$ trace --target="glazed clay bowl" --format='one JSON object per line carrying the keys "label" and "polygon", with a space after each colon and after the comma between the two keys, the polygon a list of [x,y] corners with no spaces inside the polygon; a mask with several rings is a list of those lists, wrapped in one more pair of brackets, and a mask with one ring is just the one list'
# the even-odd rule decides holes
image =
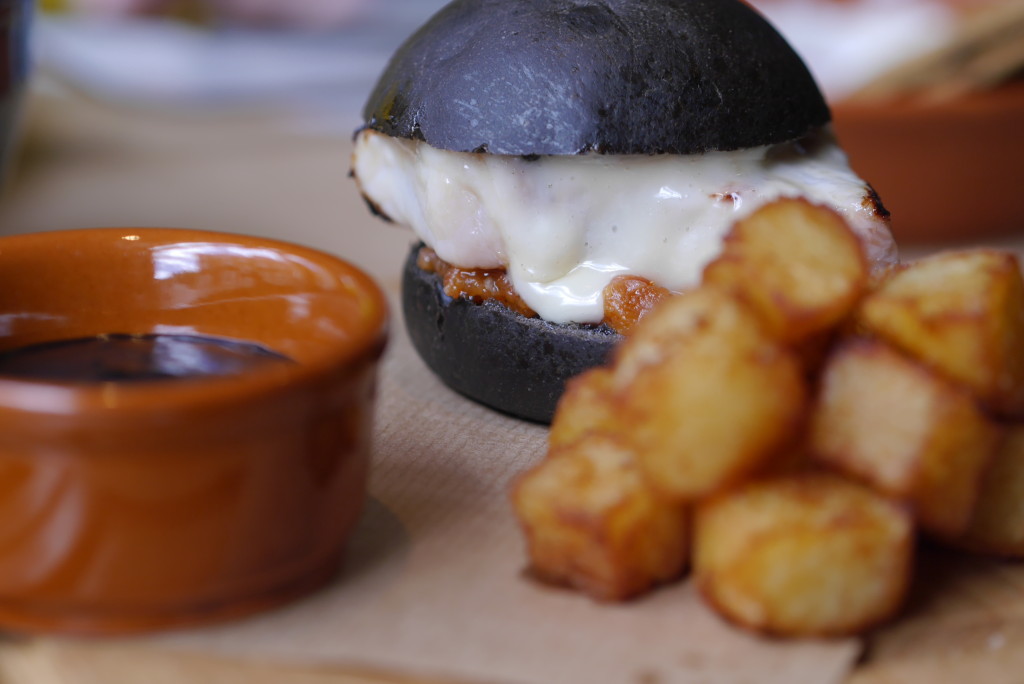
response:
{"label": "glazed clay bowl", "polygon": [[1020,187],[1024,165],[1024,83],[1013,83],[992,91],[968,95],[941,102],[914,101],[866,103],[839,103],[833,107],[835,129],[855,171],[873,185],[891,213],[894,236],[901,243],[927,243],[967,241],[1024,233],[1024,194]]}
{"label": "glazed clay bowl", "polygon": [[0,378],[0,628],[25,632],[120,633],[222,620],[270,607],[313,590],[333,579],[364,498],[376,368],[386,337],[386,302],[376,285],[357,268],[332,256],[291,244],[234,235],[169,229],[98,229],[0,237],[0,352],[45,342],[113,333],[202,335],[253,342],[292,358],[226,376],[138,382],[73,383]]}

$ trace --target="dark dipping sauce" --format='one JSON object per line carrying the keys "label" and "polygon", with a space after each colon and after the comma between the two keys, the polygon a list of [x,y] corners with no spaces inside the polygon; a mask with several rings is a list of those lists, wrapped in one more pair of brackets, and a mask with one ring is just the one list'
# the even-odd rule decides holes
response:
{"label": "dark dipping sauce", "polygon": [[0,376],[32,380],[92,383],[168,380],[239,374],[271,364],[294,363],[291,359],[254,343],[204,336],[165,334],[109,334],[100,336],[40,343],[0,353]]}

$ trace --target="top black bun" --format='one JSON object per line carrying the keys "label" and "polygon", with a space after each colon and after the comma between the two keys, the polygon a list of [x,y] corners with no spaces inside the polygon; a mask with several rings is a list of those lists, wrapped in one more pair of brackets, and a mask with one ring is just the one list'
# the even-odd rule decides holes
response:
{"label": "top black bun", "polygon": [[739,0],[454,0],[409,38],[393,57],[363,110],[367,126],[390,136],[420,139],[433,147],[455,151],[519,155],[559,155],[595,152],[614,154],[688,154],[739,149],[794,140],[829,121],[830,113],[810,73],[788,44],[756,11]]}

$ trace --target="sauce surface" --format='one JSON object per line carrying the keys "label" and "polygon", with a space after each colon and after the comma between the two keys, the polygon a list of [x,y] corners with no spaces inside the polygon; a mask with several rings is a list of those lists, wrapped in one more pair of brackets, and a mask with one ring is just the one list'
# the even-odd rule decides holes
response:
{"label": "sauce surface", "polygon": [[42,343],[0,352],[0,376],[32,380],[91,383],[166,380],[237,374],[271,363],[292,363],[292,359],[254,343],[203,336],[168,334],[110,334]]}

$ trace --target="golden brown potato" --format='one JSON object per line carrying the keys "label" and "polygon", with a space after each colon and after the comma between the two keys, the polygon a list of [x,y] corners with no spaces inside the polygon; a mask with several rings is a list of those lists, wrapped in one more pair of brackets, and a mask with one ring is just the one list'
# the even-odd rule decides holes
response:
{"label": "golden brown potato", "polygon": [[749,483],[697,505],[694,525],[693,574],[701,594],[727,618],[749,629],[791,637],[854,634],[893,616],[901,605],[911,573],[913,542],[913,527],[910,517],[901,507],[863,487],[826,474],[804,474]]}
{"label": "golden brown potato", "polygon": [[677,500],[692,500],[715,491],[766,465],[795,435],[805,414],[806,388],[800,364],[794,353],[771,340],[758,323],[755,315],[729,293],[708,287],[675,296],[655,309],[620,348],[614,372],[617,382],[629,381],[618,397],[618,419],[628,430],[625,437],[637,453],[640,466],[654,487]]}
{"label": "golden brown potato", "polygon": [[762,316],[772,334],[785,341],[797,341],[831,327],[847,315],[865,289],[869,278],[867,264],[860,242],[841,217],[832,210],[803,200],[791,199],[769,204],[735,225],[725,239],[723,253],[704,270],[703,279],[704,284],[727,288],[735,292]]}
{"label": "golden brown potato", "polygon": [[618,440],[592,432],[568,446],[552,451],[549,457],[520,479],[513,490],[513,503],[526,537],[532,568],[542,579],[579,588],[593,597],[604,600],[623,600],[683,574],[688,556],[689,537],[687,508],[658,497],[637,470],[633,454]]}
{"label": "golden brown potato", "polygon": [[[1024,557],[1024,283],[1014,257],[986,250],[930,258],[914,266],[868,272],[859,243],[838,215],[802,201],[786,200],[761,210],[736,226],[700,288],[663,300],[631,330],[607,367],[592,370],[569,383],[551,426],[548,459],[519,480],[512,496],[536,574],[609,601],[629,598],[683,574],[692,532],[695,580],[702,594],[727,618],[756,631],[793,636],[845,635],[860,632],[896,614],[911,576],[915,525],[956,546],[999,555]],[[1000,420],[1018,418],[1005,442]]]}
{"label": "golden brown potato", "polygon": [[816,457],[892,495],[910,501],[921,526],[938,534],[957,535],[965,530],[980,487],[982,474],[998,443],[999,430],[982,414],[969,393],[932,371],[877,341],[855,340],[844,344],[829,360],[823,375],[817,401],[811,415],[810,446]]}
{"label": "golden brown potato", "polygon": [[[727,294],[701,288],[666,300],[656,306],[615,350],[611,357],[612,385],[616,391],[629,387],[639,372],[648,367],[657,367],[674,354],[681,341],[691,338],[702,328],[712,328],[732,337],[761,339],[765,335],[763,326],[757,317]],[[712,312],[720,302],[724,307],[721,314],[712,317]]]}
{"label": "golden brown potato", "polygon": [[718,289],[702,287],[667,299],[651,311],[616,350],[613,356],[613,384],[616,391],[629,385],[639,372],[646,367],[657,367],[667,358],[678,354],[681,347],[692,346],[694,339],[715,338],[715,342],[750,347],[759,347],[768,336],[763,324],[757,316],[734,296]]}
{"label": "golden brown potato", "polygon": [[856,317],[856,325],[886,340],[953,379],[970,387],[988,408],[1005,416],[1024,417],[1024,307],[1024,285],[1016,258],[1009,253],[979,250],[938,255],[918,262],[894,274],[862,302]]}
{"label": "golden brown potato", "polygon": [[984,477],[977,502],[967,531],[952,543],[978,552],[1007,557],[1024,557],[1024,425],[1018,424],[1009,429],[1003,442]]}
{"label": "golden brown potato", "polygon": [[621,432],[623,427],[617,424],[613,400],[612,371],[605,367],[597,367],[569,380],[564,393],[558,402],[551,426],[548,441],[550,450],[573,443],[590,432]]}

